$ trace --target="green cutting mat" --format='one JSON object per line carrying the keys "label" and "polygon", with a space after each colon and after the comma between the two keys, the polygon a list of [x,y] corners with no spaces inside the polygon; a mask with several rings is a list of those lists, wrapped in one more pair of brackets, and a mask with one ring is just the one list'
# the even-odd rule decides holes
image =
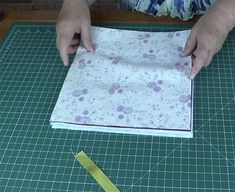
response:
{"label": "green cutting mat", "polygon": [[[195,135],[193,139],[185,139],[129,135],[100,133],[52,129],[49,125],[49,119],[66,75],[69,68],[64,68],[60,60],[58,52],[55,46],[55,26],[51,24],[15,24],[9,33],[0,50],[0,192],[21,191],[103,191],[74,158],[72,151],[77,152],[83,150],[99,165],[115,184],[124,192],[199,191],[235,191],[235,30],[230,34],[221,52],[215,57],[211,66],[203,70],[197,77],[195,81],[194,120]],[[114,25],[109,27],[125,28],[138,30],[167,31],[186,29],[182,26],[144,25],[130,25],[122,26]]]}

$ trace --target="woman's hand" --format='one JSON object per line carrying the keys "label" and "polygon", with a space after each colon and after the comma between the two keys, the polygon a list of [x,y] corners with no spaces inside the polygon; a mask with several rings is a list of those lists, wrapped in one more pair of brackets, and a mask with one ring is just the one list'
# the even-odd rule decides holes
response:
{"label": "woman's hand", "polygon": [[184,50],[180,56],[187,56],[192,55],[192,64],[191,77],[192,79],[196,76],[203,66],[208,66],[212,60],[213,56],[220,50],[229,32],[233,27],[235,18],[227,11],[229,10],[224,10],[224,4],[217,3],[212,9],[208,11],[208,13],[202,16],[194,26],[189,36],[185,46]]}
{"label": "woman's hand", "polygon": [[76,52],[81,40],[82,45],[90,52],[93,52],[94,50],[91,37],[91,30],[90,13],[89,8],[88,1],[84,0],[65,0],[56,24],[57,39],[56,41],[57,47],[60,53],[61,58],[65,66],[69,66],[69,59],[68,55]]}

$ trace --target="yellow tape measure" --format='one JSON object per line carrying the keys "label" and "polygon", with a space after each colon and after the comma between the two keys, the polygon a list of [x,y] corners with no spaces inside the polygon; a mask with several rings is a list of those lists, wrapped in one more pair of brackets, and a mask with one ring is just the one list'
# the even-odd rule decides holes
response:
{"label": "yellow tape measure", "polygon": [[92,176],[103,189],[106,192],[120,192],[119,190],[112,182],[103,172],[86,154],[85,152],[81,151],[75,157],[76,160],[80,162],[80,163]]}

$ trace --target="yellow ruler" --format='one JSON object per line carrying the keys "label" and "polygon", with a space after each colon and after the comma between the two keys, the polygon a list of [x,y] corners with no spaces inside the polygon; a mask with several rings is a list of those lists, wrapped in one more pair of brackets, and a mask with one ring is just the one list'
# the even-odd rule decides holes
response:
{"label": "yellow ruler", "polygon": [[120,192],[119,190],[112,182],[103,172],[86,154],[84,151],[80,151],[75,157],[76,160],[80,162],[80,163],[92,176],[103,189],[106,192]]}

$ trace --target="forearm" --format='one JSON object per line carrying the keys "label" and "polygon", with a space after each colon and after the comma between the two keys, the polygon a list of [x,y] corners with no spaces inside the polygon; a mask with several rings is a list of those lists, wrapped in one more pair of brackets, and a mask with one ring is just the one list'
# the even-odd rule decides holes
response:
{"label": "forearm", "polygon": [[89,5],[91,5],[97,0],[86,0]]}
{"label": "forearm", "polygon": [[64,2],[61,10],[60,13],[58,20],[60,23],[61,18],[65,18],[70,19],[68,20],[75,19],[75,20],[79,17],[84,16],[84,14],[89,17],[89,5],[95,1],[96,0],[64,0]]}
{"label": "forearm", "polygon": [[[83,0],[81,1],[86,1],[89,6],[93,4],[96,0]],[[73,1],[77,1],[78,2],[82,0],[63,0],[63,2]]]}
{"label": "forearm", "polygon": [[218,0],[213,7],[209,10],[207,15],[212,19],[215,20],[222,25],[226,25],[224,26],[227,27],[229,31],[233,29],[235,26],[235,0]]}

